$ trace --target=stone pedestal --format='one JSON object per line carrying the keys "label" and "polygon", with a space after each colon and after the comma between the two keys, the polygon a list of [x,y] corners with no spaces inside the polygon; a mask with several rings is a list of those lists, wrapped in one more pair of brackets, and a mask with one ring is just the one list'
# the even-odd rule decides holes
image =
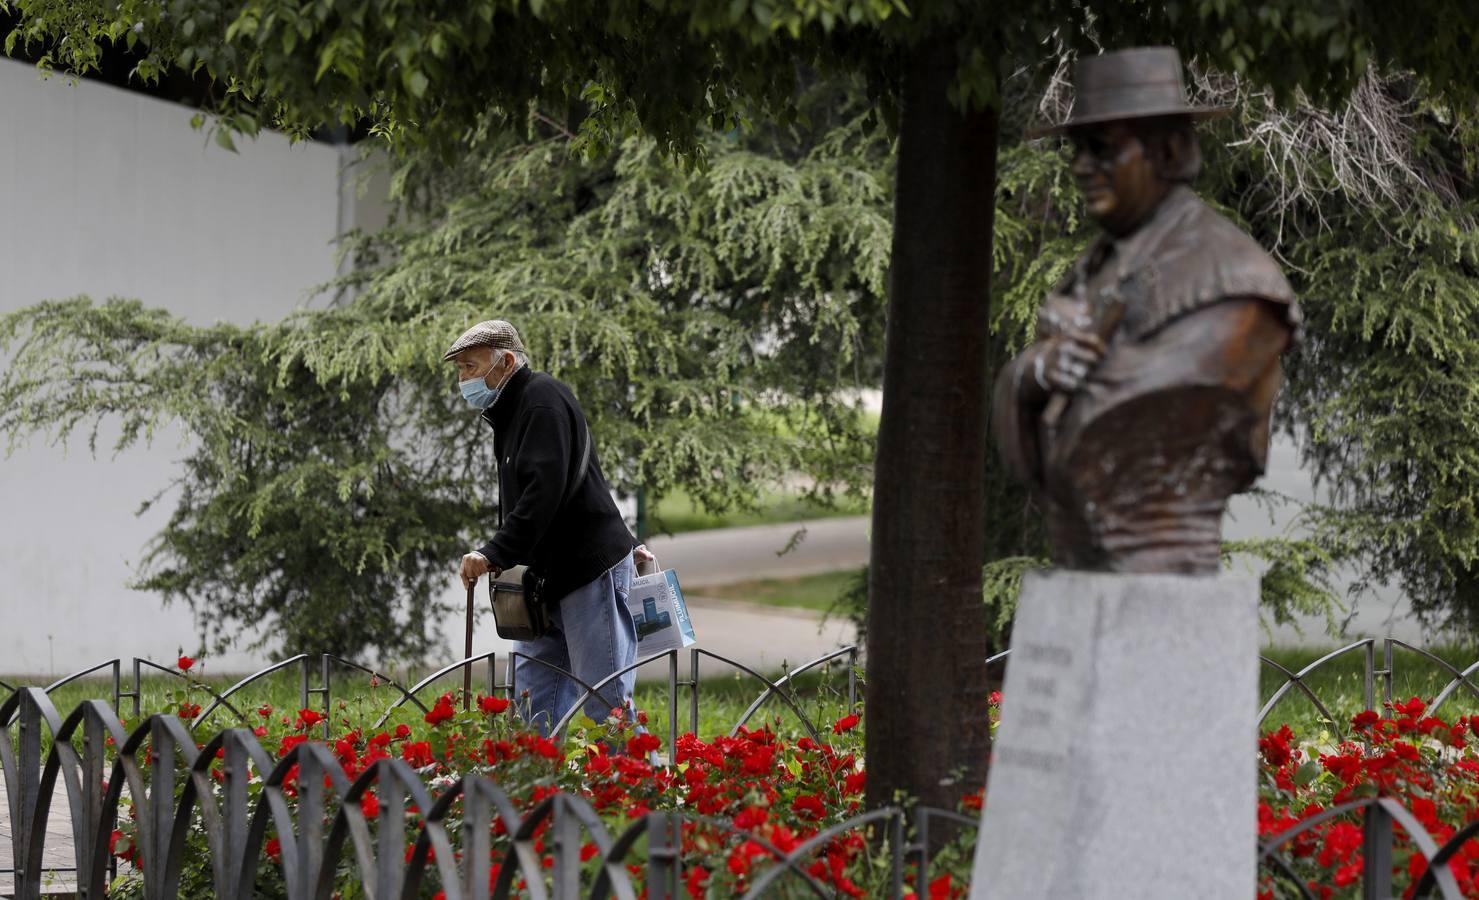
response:
{"label": "stone pedestal", "polygon": [[1006,673],[1001,723],[997,732],[973,874],[972,900],[1059,900],[1145,898],[1248,899],[1255,885],[1258,634],[1258,580],[1052,571],[1029,574],[1023,585]]}

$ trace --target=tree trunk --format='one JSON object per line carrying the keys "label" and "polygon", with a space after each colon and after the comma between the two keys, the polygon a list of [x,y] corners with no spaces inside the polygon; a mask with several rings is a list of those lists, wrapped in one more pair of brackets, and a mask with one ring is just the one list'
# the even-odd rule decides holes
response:
{"label": "tree trunk", "polygon": [[866,748],[868,805],[894,803],[898,791],[927,804],[952,808],[963,794],[983,787],[989,745],[986,656],[988,623],[980,592],[986,517],[983,477],[987,447],[989,295],[997,133],[996,111],[961,113],[946,98],[956,70],[952,39],[921,44],[910,53],[903,83],[882,412],[876,459],[867,641]]}

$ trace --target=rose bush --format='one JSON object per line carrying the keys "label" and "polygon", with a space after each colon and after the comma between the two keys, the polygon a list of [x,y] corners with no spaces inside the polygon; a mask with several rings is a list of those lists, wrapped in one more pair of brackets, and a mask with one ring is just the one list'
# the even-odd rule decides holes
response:
{"label": "rose bush", "polygon": [[[1261,778],[1258,821],[1261,842],[1295,830],[1302,822],[1343,803],[1364,797],[1389,796],[1408,809],[1441,846],[1465,825],[1479,818],[1479,756],[1471,743],[1479,732],[1479,716],[1446,720],[1429,714],[1425,701],[1415,698],[1387,705],[1387,716],[1367,710],[1352,717],[1350,739],[1341,741],[1326,733],[1301,739],[1286,725],[1266,732],[1259,740]],[[1310,890],[1320,898],[1360,897],[1364,866],[1362,817],[1359,813],[1333,818],[1293,837],[1279,850]],[[1393,885],[1410,897],[1428,862],[1398,825],[1394,833]],[[1466,842],[1448,865],[1465,896],[1479,897],[1479,843]],[[1258,900],[1277,900],[1298,895],[1294,887],[1262,873]]]}
{"label": "rose bush", "polygon": [[[651,811],[682,811],[734,826],[739,835],[718,825],[687,821],[682,830],[682,882],[690,897],[733,897],[743,893],[774,862],[768,846],[787,853],[826,829],[860,813],[866,776],[861,765],[861,717],[850,713],[833,722],[828,742],[783,736],[769,725],[703,740],[692,734],[681,735],[667,765],[657,761],[664,742],[645,730],[646,716],[615,709],[603,724],[580,718],[561,743],[520,728],[505,697],[475,697],[466,712],[451,693],[439,696],[424,715],[405,708],[381,730],[354,723],[353,707],[341,700],[330,723],[331,738],[323,740],[323,713],[310,709],[279,711],[265,703],[254,710],[254,732],[266,750],[280,760],[306,741],[323,741],[351,781],[383,758],[400,757],[419,773],[434,798],[463,776],[480,775],[496,781],[524,814],[557,791],[587,800],[614,836]],[[805,863],[806,872],[842,897],[882,896],[887,890],[889,855],[867,830],[854,829],[824,843]],[[942,849],[920,894],[934,900],[965,895],[973,834],[963,833]],[[143,896],[135,812],[125,797],[111,851],[129,864],[109,896]],[[180,896],[209,896],[212,890],[207,841],[198,821],[189,839]],[[256,880],[257,897],[287,896],[280,867],[282,838],[269,830]],[[350,851],[341,852],[335,884],[338,898],[364,896]],[[494,863],[508,851],[508,824],[493,822]],[[639,890],[646,875],[641,845],[626,861]],[[380,816],[380,801],[372,789],[359,804],[373,824]],[[534,844],[547,869],[554,865],[541,825]],[[589,872],[599,865],[595,843],[587,843],[580,855]],[[422,815],[412,807],[407,813],[407,840],[413,841]],[[297,767],[284,780],[289,803],[296,805]],[[248,793],[258,799],[266,772],[256,772],[249,782]],[[171,713],[198,713],[199,708],[181,695]],[[979,792],[962,800],[962,810],[979,810]],[[196,738],[202,740],[215,726],[201,725]],[[218,786],[223,779],[218,759],[213,770]],[[460,844],[459,828],[449,829]]]}
{"label": "rose bush", "polygon": [[[663,765],[653,757],[670,749],[643,728],[646,716],[615,710],[603,724],[581,718],[560,743],[519,728],[506,697],[475,697],[465,712],[455,695],[443,694],[424,715],[406,708],[379,731],[355,724],[353,707],[337,703],[328,741],[323,741],[324,713],[311,709],[278,711],[266,703],[253,710],[258,740],[279,760],[307,741],[322,741],[351,780],[383,758],[399,757],[421,775],[434,798],[463,775],[481,775],[497,781],[524,814],[557,791],[586,799],[614,836],[649,812],[677,810],[731,825],[739,834],[714,825],[686,822],[682,836],[682,881],[689,897],[738,897],[773,863],[768,846],[787,853],[819,833],[860,813],[866,774],[860,762],[863,720],[849,712],[832,723],[827,742],[786,736],[771,725],[705,740],[684,733]],[[1439,719],[1419,697],[1355,715],[1345,741],[1327,733],[1300,735],[1284,724],[1259,737],[1259,841],[1294,833],[1307,820],[1350,800],[1381,795],[1397,799],[1441,845],[1479,813],[1479,716]],[[1323,898],[1358,898],[1365,869],[1361,811],[1324,821],[1287,840],[1279,851],[1311,893]],[[862,830],[850,830],[824,844],[806,863],[807,872],[840,896],[883,896],[886,892],[888,857]],[[965,896],[975,835],[965,832],[936,853],[930,876],[917,895],[935,899]],[[1394,838],[1393,880],[1408,897],[1428,864],[1399,825]],[[205,837],[196,826],[182,881],[181,896],[208,896],[212,886]],[[256,879],[258,897],[283,897],[280,838],[269,833]],[[1479,897],[1479,844],[1470,841],[1447,865],[1466,896]],[[111,852],[136,867],[140,865],[133,809],[125,802]],[[1250,895],[1266,900],[1300,896],[1296,888],[1265,868]],[[364,895],[346,852],[336,874],[337,897]],[[142,896],[142,880],[136,868],[119,878],[114,896]],[[181,692],[169,709],[188,721],[201,708]],[[494,862],[508,850],[506,823],[494,822]],[[983,792],[964,795],[959,809],[974,817],[983,807]],[[640,849],[626,861],[640,890],[645,873]],[[372,823],[381,812],[373,789],[359,803]],[[590,871],[598,865],[596,845],[587,843],[579,856]],[[547,868],[553,865],[541,826],[534,845]],[[408,840],[414,839],[421,812],[407,811]],[[996,725],[1002,695],[993,692],[987,714]],[[285,792],[294,799],[297,773],[290,771]],[[263,773],[254,774],[248,792],[259,795]],[[916,896],[912,872],[906,896]]]}

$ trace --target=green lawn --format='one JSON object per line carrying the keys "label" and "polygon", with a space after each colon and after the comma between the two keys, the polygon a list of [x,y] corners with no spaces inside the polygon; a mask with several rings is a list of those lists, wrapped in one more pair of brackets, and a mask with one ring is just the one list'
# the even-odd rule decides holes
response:
{"label": "green lawn", "polygon": [[835,507],[824,507],[808,501],[798,492],[766,492],[756,510],[733,510],[719,515],[702,510],[686,492],[676,490],[655,503],[649,512],[650,526],[654,534],[675,534],[720,528],[779,523],[867,514],[869,507],[865,501],[844,498]]}
{"label": "green lawn", "polygon": [[[720,673],[721,664],[706,660],[709,670],[699,683],[699,735],[706,738],[729,732],[766,687],[751,677]],[[400,695],[387,684],[371,687],[368,677],[354,670],[336,669],[331,684],[336,718],[349,718],[350,727],[369,727]],[[840,661],[828,672],[811,672],[797,679],[792,691],[805,715],[822,731],[847,711],[847,678],[845,661]],[[212,675],[197,679],[195,684],[164,674],[144,675],[141,705],[143,713],[178,709],[182,700],[208,707],[212,699],[208,689],[224,693],[240,676]],[[254,711],[265,703],[273,706],[274,718],[284,714],[292,717],[301,706],[301,668],[294,668],[265,676],[231,697],[231,702],[254,725],[260,722]],[[112,702],[112,679],[86,678],[52,691],[51,699],[64,718],[77,704],[93,698]],[[635,705],[649,715],[648,727],[666,741],[669,710],[668,688],[665,682],[637,684]],[[768,722],[787,735],[804,733],[799,720],[778,697],[772,697],[747,722],[752,729]],[[417,695],[428,707],[438,694],[461,689],[462,676],[459,670],[426,687]],[[691,729],[691,693],[681,685],[677,695],[679,734]],[[205,732],[240,724],[228,710],[219,710],[204,725]],[[474,667],[473,692],[486,692],[486,669]],[[116,708],[124,718],[132,719],[132,701],[124,697]],[[34,680],[4,676],[9,684],[37,684]],[[321,709],[323,700],[316,695],[309,698],[309,707]],[[320,683],[316,666],[309,681],[314,688]],[[412,673],[402,683],[410,687],[421,673]],[[785,673],[767,673],[772,680],[779,680]],[[686,673],[686,663],[680,666],[680,677]],[[408,704],[404,715],[414,708]]]}
{"label": "green lawn", "polygon": [[825,612],[831,607],[841,594],[851,588],[859,576],[859,571],[850,569],[816,575],[785,579],[765,579],[734,584],[696,589],[690,592],[699,596],[742,601],[773,606],[794,607]]}
{"label": "green lawn", "polygon": [[[1345,728],[1351,717],[1364,708],[1364,654],[1358,649],[1330,661],[1305,678],[1305,682]],[[1453,675],[1438,663],[1409,650],[1394,648],[1391,697],[1404,700],[1415,696],[1430,702],[1449,682]],[[1323,726],[1322,715],[1308,698],[1296,688],[1290,690],[1269,715],[1265,725],[1274,726],[1287,722],[1299,734],[1316,734]],[[1335,648],[1274,648],[1263,649],[1263,654],[1296,673]],[[1430,652],[1460,671],[1479,660],[1479,648],[1461,644],[1426,648]],[[1437,711],[1439,716],[1447,720],[1479,713],[1479,698],[1461,689]],[[1260,703],[1266,702],[1285,680],[1285,676],[1267,664],[1260,667]],[[1383,701],[1384,684],[1381,676],[1376,677],[1374,687],[1376,706],[1380,707]],[[1374,668],[1384,669],[1382,646],[1377,643]],[[1479,685],[1479,672],[1470,677]]]}
{"label": "green lawn", "polygon": [[[700,708],[699,733],[706,738],[730,730],[764,686],[750,678],[720,676],[711,668],[699,686]],[[1306,678],[1306,682],[1343,724],[1363,708],[1363,657],[1359,651],[1334,660]],[[347,707],[335,713],[367,727],[398,695],[387,684],[372,688],[364,674],[344,669],[335,670],[332,685],[335,704],[342,699]],[[840,663],[828,674],[809,673],[795,688],[805,714],[820,728],[825,728],[846,710],[847,671]],[[1394,658],[1392,695],[1400,700],[1415,696],[1430,701],[1452,678],[1438,663],[1399,648]],[[822,598],[844,585],[851,573],[834,573],[786,582],[753,584],[741,596],[760,602],[788,601],[818,607]],[[265,702],[280,712],[294,713],[300,706],[301,668],[267,676],[232,698],[237,707],[248,714]],[[177,708],[182,698],[206,706],[211,700],[205,688],[161,673],[144,677],[142,706],[145,712]],[[1288,723],[1302,736],[1312,737],[1328,727],[1313,704],[1300,692],[1290,691],[1269,716],[1264,729]],[[111,680],[90,678],[61,687],[51,697],[63,716],[84,699],[111,699]],[[662,682],[638,684],[637,705],[648,713],[651,730],[667,737],[668,689]],[[1294,672],[1328,652],[1318,649],[1269,648],[1263,653]],[[779,717],[781,730],[799,734],[799,721],[774,698],[749,722],[752,727]],[[1479,713],[1479,699],[1462,689],[1437,712],[1445,720]],[[1436,656],[1460,670],[1479,660],[1479,647],[1445,646],[1430,649]],[[1272,696],[1285,678],[1266,664],[1261,667],[1260,704]],[[440,692],[460,689],[462,677],[456,672],[421,692],[427,704]],[[677,697],[679,732],[690,729],[690,694],[681,686]],[[229,676],[212,675],[198,681],[220,692],[237,679]],[[209,724],[221,728],[234,724],[232,715],[223,710]],[[474,691],[485,690],[486,676],[480,668],[474,675]],[[118,711],[131,718],[131,703],[124,698]],[[1377,704],[1381,703],[1383,684],[1379,676],[1376,682]],[[36,681],[4,677],[11,685]],[[405,673],[408,686],[421,673]],[[319,685],[316,667],[309,683]],[[309,702],[317,709],[322,701],[314,696]],[[1378,647],[1377,669],[1384,664]]]}

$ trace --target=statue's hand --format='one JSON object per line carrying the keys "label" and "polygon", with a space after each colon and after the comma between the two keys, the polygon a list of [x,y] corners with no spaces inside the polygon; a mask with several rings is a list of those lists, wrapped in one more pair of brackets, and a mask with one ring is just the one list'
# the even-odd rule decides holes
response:
{"label": "statue's hand", "polygon": [[1077,391],[1089,373],[1099,363],[1105,352],[1105,343],[1096,335],[1087,331],[1071,330],[1049,340],[1034,364],[1034,377],[1040,387],[1047,391],[1069,393]]}

